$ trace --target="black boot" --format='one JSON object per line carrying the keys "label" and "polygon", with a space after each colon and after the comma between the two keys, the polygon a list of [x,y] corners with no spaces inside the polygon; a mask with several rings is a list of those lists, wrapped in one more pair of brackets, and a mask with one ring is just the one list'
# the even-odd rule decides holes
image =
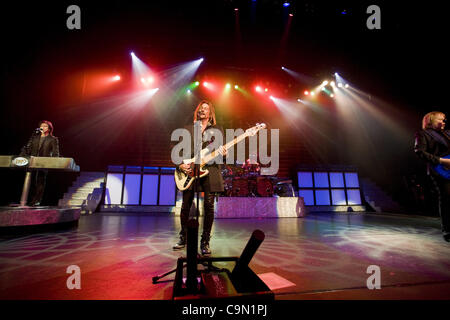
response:
{"label": "black boot", "polygon": [[180,237],[179,241],[173,246],[173,250],[178,250],[183,249],[186,245],[186,236],[185,234],[181,234]]}
{"label": "black boot", "polygon": [[210,235],[202,234],[200,246],[202,256],[203,255],[210,255],[211,253],[210,247],[209,245]]}

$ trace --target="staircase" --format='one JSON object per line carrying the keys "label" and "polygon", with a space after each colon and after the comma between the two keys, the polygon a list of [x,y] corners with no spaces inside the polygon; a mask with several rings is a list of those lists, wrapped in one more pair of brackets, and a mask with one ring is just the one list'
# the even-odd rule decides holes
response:
{"label": "staircase", "polygon": [[360,182],[362,191],[366,202],[377,212],[403,213],[405,210],[386,193],[372,181],[369,179],[360,177]]}
{"label": "staircase", "polygon": [[61,207],[77,207],[81,208],[81,214],[90,214],[94,212],[98,206],[101,200],[105,175],[103,172],[80,172],[79,176],[69,189],[67,193],[65,193],[63,199],[60,199],[58,205]]}

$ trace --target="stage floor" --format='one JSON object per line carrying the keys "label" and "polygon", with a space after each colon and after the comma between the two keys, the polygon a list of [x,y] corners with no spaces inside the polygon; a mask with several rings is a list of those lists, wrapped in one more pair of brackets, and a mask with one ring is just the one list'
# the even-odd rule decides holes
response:
{"label": "stage floor", "polygon": [[[450,243],[445,242],[441,236],[439,220],[434,218],[381,214],[347,214],[315,213],[303,218],[215,219],[211,244],[213,256],[239,256],[253,231],[257,229],[264,231],[266,238],[250,263],[252,270],[265,279],[275,294],[276,299],[450,299]],[[152,277],[175,268],[177,258],[184,255],[184,251],[172,251],[171,247],[176,242],[179,229],[178,218],[170,217],[134,216],[119,216],[96,213],[89,216],[81,216],[78,228],[16,237],[2,236],[0,242],[0,299],[171,299],[174,274],[162,279],[160,283],[152,284]],[[381,289],[369,290],[366,285],[368,277],[367,268],[371,265],[379,266],[381,273]],[[68,290],[66,283],[70,275],[66,271],[70,265],[77,265],[81,271],[81,289]],[[232,264],[219,263],[215,266],[232,268]]]}

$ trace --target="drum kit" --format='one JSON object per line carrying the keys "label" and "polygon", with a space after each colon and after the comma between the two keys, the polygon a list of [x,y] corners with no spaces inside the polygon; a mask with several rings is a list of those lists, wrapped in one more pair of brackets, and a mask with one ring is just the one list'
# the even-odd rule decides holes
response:
{"label": "drum kit", "polygon": [[[284,194],[279,196],[293,196],[288,192],[286,195],[285,187],[282,187],[277,177],[271,176],[260,176],[260,164],[251,164],[248,159],[243,165],[225,165],[222,172],[224,179],[225,195],[231,197],[272,197],[280,191]],[[280,181],[284,185],[286,181]]]}

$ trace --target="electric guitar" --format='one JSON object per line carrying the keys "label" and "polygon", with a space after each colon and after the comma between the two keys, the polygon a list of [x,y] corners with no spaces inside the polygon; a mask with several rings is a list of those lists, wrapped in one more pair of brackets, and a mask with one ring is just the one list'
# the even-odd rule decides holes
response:
{"label": "electric guitar", "polygon": [[[435,171],[444,178],[448,180],[450,180],[450,169],[447,168],[441,164],[434,166]],[[450,159],[450,155],[448,155],[441,158]]]}
{"label": "electric guitar", "polygon": [[[177,187],[181,192],[189,188],[197,177],[194,171],[195,167],[195,156],[194,158],[188,159],[183,160],[183,163],[190,165],[191,172],[187,173],[182,170],[178,168],[174,171],[175,180]],[[206,176],[209,172],[205,167],[207,164],[209,162],[221,154],[216,150],[210,152],[206,147],[200,151],[200,156],[201,162],[199,166],[199,177],[201,178]],[[242,134],[223,146],[227,150],[232,147],[239,142],[243,140],[247,137],[255,135],[259,131],[267,126],[263,123],[248,129]]]}

